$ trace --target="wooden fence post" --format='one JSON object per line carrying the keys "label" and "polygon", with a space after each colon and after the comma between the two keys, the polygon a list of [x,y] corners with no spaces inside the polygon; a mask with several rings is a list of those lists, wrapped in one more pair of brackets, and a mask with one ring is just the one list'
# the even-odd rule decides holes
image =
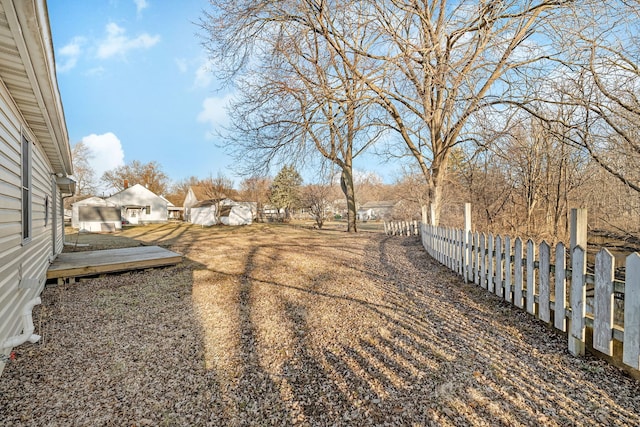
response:
{"label": "wooden fence post", "polygon": [[[570,235],[570,251],[572,270],[572,276],[570,288],[570,299],[572,314],[568,322],[569,339],[568,347],[570,352],[575,355],[584,355],[585,351],[584,334],[584,314],[586,311],[586,305],[583,301],[580,307],[574,307],[574,297],[576,300],[576,304],[580,304],[580,300],[584,294],[586,299],[586,291],[584,278],[586,271],[587,226],[587,213],[586,209],[574,209],[571,210]],[[582,259],[574,260],[576,246],[582,249],[576,253]],[[580,322],[576,326],[572,323],[576,321]],[[575,270],[578,265],[579,271]],[[573,289],[577,287],[582,289]],[[573,285],[577,282],[576,286]]]}
{"label": "wooden fence post", "polygon": [[573,250],[576,246],[580,246],[586,250],[587,246],[587,209],[574,209],[576,208],[571,209],[570,236],[570,255],[573,255]]}

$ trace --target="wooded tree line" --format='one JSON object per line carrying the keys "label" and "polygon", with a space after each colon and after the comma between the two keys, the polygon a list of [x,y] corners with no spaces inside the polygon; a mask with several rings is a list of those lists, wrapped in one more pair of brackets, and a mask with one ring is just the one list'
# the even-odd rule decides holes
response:
{"label": "wooded tree line", "polygon": [[628,230],[625,220],[636,214],[640,188],[638,130],[640,107],[637,95],[640,81],[638,30],[640,5],[637,0],[600,1],[548,0],[473,1],[419,0],[358,1],[334,0],[235,1],[214,0],[201,22],[207,47],[221,76],[239,91],[229,110],[232,124],[226,135],[237,155],[250,160],[244,165],[255,171],[293,159],[302,164],[338,169],[355,231],[355,196],[352,168],[363,151],[369,150],[412,168],[420,176],[411,189],[415,203],[432,206],[430,222],[453,220],[448,210],[453,199],[470,200],[487,227],[505,227],[531,234],[558,235],[566,228],[566,209],[582,205],[598,211],[601,222]]}

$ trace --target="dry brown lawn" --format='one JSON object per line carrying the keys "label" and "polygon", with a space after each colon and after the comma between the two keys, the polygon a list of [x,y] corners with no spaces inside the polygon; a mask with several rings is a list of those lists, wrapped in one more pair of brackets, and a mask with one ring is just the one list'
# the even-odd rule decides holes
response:
{"label": "dry brown lawn", "polygon": [[209,228],[169,224],[131,228],[112,235],[67,235],[67,241],[92,244],[75,250],[157,244],[186,255],[179,266],[86,279],[73,285],[47,286],[35,311],[36,332],[44,337],[38,345],[25,344],[15,349],[16,360],[8,364],[0,380],[0,424],[41,426],[152,425],[183,426],[306,425],[499,426],[640,425],[640,384],[612,366],[590,356],[575,358],[568,354],[563,336],[477,287],[463,284],[459,278],[427,257],[417,238],[387,237],[378,233],[348,234],[338,230],[315,230],[260,224],[238,228],[217,227]]}

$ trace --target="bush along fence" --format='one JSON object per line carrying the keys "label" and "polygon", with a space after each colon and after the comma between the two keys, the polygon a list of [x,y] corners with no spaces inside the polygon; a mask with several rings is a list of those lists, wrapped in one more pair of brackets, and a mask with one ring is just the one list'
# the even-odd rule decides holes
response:
{"label": "bush along fence", "polygon": [[386,235],[410,236],[415,235],[419,235],[420,231],[420,224],[417,220],[407,221],[401,221],[396,220],[392,221],[384,221],[384,231]]}
{"label": "bush along fence", "polygon": [[[585,350],[587,326],[593,330],[593,348],[609,356],[614,356],[614,339],[622,344],[622,364],[637,370],[640,366],[640,255],[635,252],[626,258],[624,281],[614,279],[615,263],[613,255],[606,249],[601,249],[596,255],[592,274],[587,274],[587,214],[585,209],[574,209],[571,213],[571,242],[568,248],[561,242],[553,248],[545,242],[536,245],[531,239],[525,242],[519,238],[481,233],[471,231],[470,204],[465,205],[465,229],[457,229],[421,224],[421,241],[428,253],[438,261],[459,274],[468,282],[476,284],[544,321],[567,334],[569,351],[576,356],[583,355]],[[613,359],[619,359],[619,353]]]}

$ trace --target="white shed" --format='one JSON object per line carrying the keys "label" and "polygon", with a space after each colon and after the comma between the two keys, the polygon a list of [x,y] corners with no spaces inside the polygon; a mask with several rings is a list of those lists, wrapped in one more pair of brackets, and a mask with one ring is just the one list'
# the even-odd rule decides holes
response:
{"label": "white shed", "polygon": [[122,218],[126,223],[134,225],[138,224],[157,223],[165,223],[168,219],[168,201],[162,197],[157,195],[142,185],[136,184],[121,191],[105,199],[108,202],[120,207]]}
{"label": "white shed", "polygon": [[91,197],[72,204],[72,227],[80,231],[91,232],[111,232],[123,229],[122,228],[121,208],[99,197]]}
{"label": "white shed", "polygon": [[[199,225],[206,226],[210,226],[215,225],[219,222],[225,225],[244,225],[251,224],[253,219],[253,214],[250,203],[236,202],[230,199],[211,199],[197,203],[190,208],[190,215],[189,222]],[[220,212],[218,219],[217,210],[219,206]]]}
{"label": "white shed", "polygon": [[28,342],[36,343],[40,338],[35,332],[32,316],[33,307],[41,303],[39,295],[44,287],[49,264],[63,250],[64,232],[63,196],[72,195],[75,189],[69,139],[55,73],[55,62],[46,2],[42,0],[0,0],[0,103],[0,164],[0,306],[0,374],[13,348]]}
{"label": "white shed", "polygon": [[213,200],[209,200],[200,202],[190,207],[189,221],[193,224],[204,226],[210,226],[214,225],[218,223],[216,212],[217,212],[217,206],[218,202]]}
{"label": "white shed", "polygon": [[253,215],[251,208],[249,206],[242,204],[236,204],[228,206],[223,206],[221,209],[220,218],[220,222],[225,225],[235,226],[242,225],[248,225],[252,223]]}

